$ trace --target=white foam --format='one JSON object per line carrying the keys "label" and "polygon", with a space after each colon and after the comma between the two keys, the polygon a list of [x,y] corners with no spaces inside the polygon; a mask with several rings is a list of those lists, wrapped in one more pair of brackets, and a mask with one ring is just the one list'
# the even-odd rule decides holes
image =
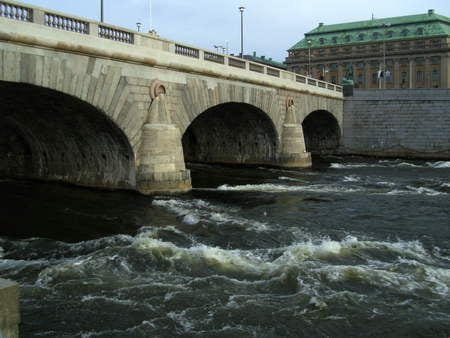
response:
{"label": "white foam", "polygon": [[183,217],[183,221],[185,224],[192,225],[198,224],[200,221],[195,215],[191,214],[187,214]]}
{"label": "white foam", "polygon": [[181,217],[184,223],[190,225],[194,225],[201,222],[212,223],[219,225],[230,224],[234,224],[258,231],[266,230],[269,227],[267,223],[257,221],[244,218],[239,216],[240,210],[235,208],[217,205],[200,200],[168,199],[170,200],[154,200],[152,204],[167,208],[170,211]]}
{"label": "white foam", "polygon": [[436,162],[427,162],[426,164],[431,167],[441,169],[450,168],[450,161],[438,161]]}
{"label": "white foam", "polygon": [[440,192],[430,188],[422,187],[416,187],[408,186],[407,185],[406,190],[398,189],[393,190],[386,193],[382,193],[382,194],[391,195],[421,195],[434,196],[447,194],[444,192]]}
{"label": "white foam", "polygon": [[304,186],[296,185],[286,185],[266,183],[264,184],[259,184],[251,185],[253,184],[231,186],[226,184],[218,187],[217,190],[226,191],[237,191],[260,192],[272,193],[289,192],[319,192],[323,193],[327,192],[342,193],[348,193],[362,191],[357,188],[348,188],[340,186],[324,184],[310,185],[302,185]]}
{"label": "white foam", "polygon": [[302,180],[290,177],[285,176],[281,176],[277,178],[280,180],[289,181],[297,182],[301,182]]}
{"label": "white foam", "polygon": [[361,181],[361,178],[355,175],[351,175],[347,176],[344,176],[343,181],[346,182],[357,182]]}

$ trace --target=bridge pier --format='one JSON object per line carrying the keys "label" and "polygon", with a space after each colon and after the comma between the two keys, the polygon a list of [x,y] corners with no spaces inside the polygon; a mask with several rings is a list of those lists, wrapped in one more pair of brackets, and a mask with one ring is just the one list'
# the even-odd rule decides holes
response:
{"label": "bridge pier", "polygon": [[281,150],[279,158],[279,164],[281,167],[292,168],[304,168],[311,167],[312,165],[311,153],[306,151],[306,147],[302,125],[297,122],[296,114],[293,99],[289,97],[286,100],[286,113],[284,123],[282,129],[281,146]]}
{"label": "bridge pier", "polygon": [[140,159],[138,166],[136,184],[137,190],[144,194],[149,194],[173,192],[182,192],[189,191],[191,187],[190,171],[185,168],[180,132],[178,128],[171,124],[145,124],[143,128],[142,137],[142,142],[140,150]]}
{"label": "bridge pier", "polygon": [[20,311],[19,306],[19,285],[9,280],[0,279],[0,337],[17,338],[19,337]]}
{"label": "bridge pier", "polygon": [[284,124],[282,131],[282,147],[279,159],[279,164],[281,167],[292,168],[306,168],[311,167],[312,164],[311,153],[306,151],[306,149],[303,132],[302,126],[299,124]]}
{"label": "bridge pier", "polygon": [[[185,164],[180,130],[171,121],[170,114],[165,105],[164,93],[165,89],[159,82],[155,82],[154,88],[152,90],[152,102],[150,108],[147,122],[142,129],[141,146],[138,154],[137,169],[136,187],[138,191],[144,194],[171,193],[185,192],[191,190],[191,184],[190,171],[186,169]],[[162,93],[156,93],[159,89]]]}

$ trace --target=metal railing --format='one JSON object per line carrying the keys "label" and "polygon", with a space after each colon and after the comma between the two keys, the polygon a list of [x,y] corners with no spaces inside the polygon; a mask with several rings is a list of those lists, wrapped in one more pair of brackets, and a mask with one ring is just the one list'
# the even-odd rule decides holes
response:
{"label": "metal railing", "polygon": [[[170,51],[175,54],[209,62],[213,62],[228,67],[238,68],[250,72],[273,77],[292,82],[336,92],[342,92],[342,87],[337,85],[321,81],[308,77],[244,59],[228,55],[213,52],[159,38],[152,35],[125,29],[102,23],[43,9],[38,7],[25,5],[14,1],[0,1],[0,17],[43,25],[52,28],[64,30],[70,32],[96,36],[101,38],[128,44],[144,46],[155,45],[147,41],[151,40],[159,42],[161,46],[169,46],[159,49],[166,51]],[[139,39],[135,38],[139,35]]]}

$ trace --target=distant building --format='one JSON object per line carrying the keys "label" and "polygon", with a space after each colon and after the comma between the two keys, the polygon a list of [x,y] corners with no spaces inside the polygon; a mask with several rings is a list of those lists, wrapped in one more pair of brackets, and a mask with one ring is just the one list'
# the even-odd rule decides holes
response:
{"label": "distant building", "polygon": [[430,10],[425,14],[405,16],[329,25],[320,23],[318,27],[305,34],[304,38],[288,50],[288,56],[286,60],[288,70],[339,84],[345,78],[346,70],[352,68],[355,87],[368,88],[450,88],[450,18],[437,14],[434,10]]}
{"label": "distant building", "polygon": [[253,55],[244,55],[244,59],[258,63],[264,64],[272,67],[281,69],[286,70],[287,68],[286,64],[284,63],[279,62],[275,61],[271,58],[268,58],[264,56],[257,56],[255,51],[254,53],[253,51]]}

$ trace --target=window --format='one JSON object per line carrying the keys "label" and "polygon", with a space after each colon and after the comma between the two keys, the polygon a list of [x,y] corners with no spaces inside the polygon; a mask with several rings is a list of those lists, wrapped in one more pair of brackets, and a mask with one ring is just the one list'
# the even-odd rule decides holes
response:
{"label": "window", "polygon": [[358,39],[359,41],[363,41],[365,37],[366,36],[362,33],[358,35]]}
{"label": "window", "polygon": [[358,84],[362,85],[364,82],[364,76],[362,73],[358,75],[358,81],[357,79]]}
{"label": "window", "polygon": [[409,33],[408,29],[404,29],[401,31],[401,35],[403,36],[407,36]]}
{"label": "window", "polygon": [[324,38],[320,38],[319,40],[319,44],[322,45],[325,43],[325,39]]}
{"label": "window", "polygon": [[348,35],[345,37],[345,41],[348,42],[352,41],[351,40],[351,36],[349,35]]}
{"label": "window", "polygon": [[424,81],[424,72],[422,70],[418,70],[416,73],[416,81],[420,82]]}
{"label": "window", "polygon": [[435,69],[433,69],[431,73],[431,77],[432,81],[439,81],[440,79],[440,77],[439,70]]}
{"label": "window", "polygon": [[337,43],[337,37],[332,37],[332,43]]}
{"label": "window", "polygon": [[402,71],[404,72],[401,72],[401,88],[405,88],[407,86],[408,82],[408,73],[406,71]]}
{"label": "window", "polygon": [[415,61],[416,65],[424,65],[425,61],[425,58],[423,57],[419,57],[415,58]]}
{"label": "window", "polygon": [[431,64],[434,65],[439,65],[441,60],[440,56],[434,56],[432,57],[431,58]]}
{"label": "window", "polygon": [[372,73],[372,84],[377,84],[378,80],[378,72],[374,72],[376,73]]}
{"label": "window", "polygon": [[378,40],[380,37],[380,33],[379,32],[375,32],[372,34],[372,38],[375,40]]}
{"label": "window", "polygon": [[389,31],[386,33],[386,37],[388,38],[392,38],[394,34],[394,32],[393,31]]}
{"label": "window", "polygon": [[424,33],[424,28],[421,27],[417,29],[416,34],[419,35],[423,35]]}

